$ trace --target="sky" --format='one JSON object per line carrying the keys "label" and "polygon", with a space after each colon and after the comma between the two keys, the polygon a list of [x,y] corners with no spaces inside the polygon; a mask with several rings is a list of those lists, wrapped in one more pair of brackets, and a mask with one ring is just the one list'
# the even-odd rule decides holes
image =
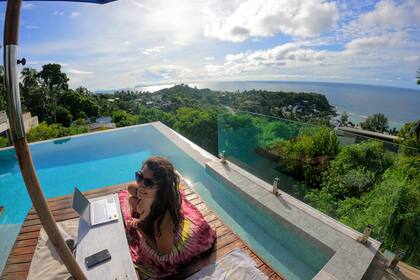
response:
{"label": "sky", "polygon": [[[120,0],[105,5],[65,2],[24,2],[22,10],[18,56],[27,58],[27,67],[39,69],[46,63],[59,63],[70,79],[70,87],[84,86],[91,90],[130,88],[144,85],[209,81],[264,80],[337,82],[386,85],[400,87],[419,88],[415,83],[416,71],[420,65],[420,0],[393,1],[389,0],[375,1],[351,0],[347,1],[297,0],[183,0]],[[0,17],[4,24],[5,2],[0,4]]]}

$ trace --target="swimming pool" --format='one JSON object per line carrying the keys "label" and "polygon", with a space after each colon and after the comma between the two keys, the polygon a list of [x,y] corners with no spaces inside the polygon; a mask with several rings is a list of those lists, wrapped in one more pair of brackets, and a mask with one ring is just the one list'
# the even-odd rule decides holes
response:
{"label": "swimming pool", "polygon": [[[179,172],[192,183],[194,188],[222,219],[268,263],[289,279],[311,279],[327,262],[332,254],[298,235],[291,229],[273,220],[260,210],[256,209],[244,198],[236,194],[234,190],[215,179],[204,167],[165,136],[152,124],[146,124],[68,138],[31,144],[30,148],[44,193],[48,198],[72,193],[75,186],[83,191],[126,182],[133,180],[133,172],[139,168],[142,161],[152,155],[162,155],[172,161]],[[0,219],[0,268],[2,269],[21,225],[31,205],[13,150],[0,150],[0,204],[6,208]]]}

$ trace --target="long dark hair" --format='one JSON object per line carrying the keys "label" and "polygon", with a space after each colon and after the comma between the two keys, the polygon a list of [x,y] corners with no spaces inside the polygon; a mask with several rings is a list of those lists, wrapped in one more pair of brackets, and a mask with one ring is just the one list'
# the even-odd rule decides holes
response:
{"label": "long dark hair", "polygon": [[160,236],[160,226],[167,210],[168,211],[176,230],[180,224],[181,218],[181,201],[179,191],[180,178],[175,172],[173,165],[165,158],[156,156],[152,156],[143,163],[143,166],[147,166],[153,173],[154,179],[159,187],[154,201],[151,206],[151,210],[149,215],[141,225],[143,231],[150,236]]}

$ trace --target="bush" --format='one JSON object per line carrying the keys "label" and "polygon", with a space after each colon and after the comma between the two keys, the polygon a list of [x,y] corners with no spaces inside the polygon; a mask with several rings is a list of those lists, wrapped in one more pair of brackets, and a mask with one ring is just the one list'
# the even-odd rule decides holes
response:
{"label": "bush", "polygon": [[197,144],[213,154],[217,154],[218,148],[217,135],[218,131],[217,124],[217,112],[212,110],[200,110],[189,108],[181,108],[176,111],[176,121],[174,124],[174,129],[189,139],[193,142]]}
{"label": "bush", "polygon": [[131,114],[121,110],[120,110],[112,113],[112,122],[114,122],[115,123],[117,127],[121,127],[133,125],[137,124],[139,121],[137,117]]}
{"label": "bush", "polygon": [[308,129],[300,133],[298,137],[294,139],[284,141],[275,145],[281,150],[276,152],[280,157],[280,168],[298,180],[302,180],[306,186],[313,188],[318,188],[321,183],[322,174],[328,167],[329,161],[335,157],[339,150],[339,143],[335,133],[331,134],[329,129],[325,127],[316,128]]}
{"label": "bush", "polygon": [[8,141],[6,137],[0,136],[0,148],[7,147],[8,145]]}
{"label": "bush", "polygon": [[71,125],[73,117],[69,110],[61,106],[57,106],[56,115],[56,119],[58,123],[64,125],[62,126],[68,127]]}
{"label": "bush", "polygon": [[348,197],[360,197],[363,193],[368,192],[381,177],[385,170],[393,164],[393,157],[391,153],[386,153],[382,142],[376,141],[367,141],[360,144],[349,145],[342,148],[340,152],[335,159],[331,161],[330,166],[327,171],[323,174],[322,187],[324,187],[335,197],[341,199]]}
{"label": "bush", "polygon": [[80,134],[85,133],[89,131],[88,127],[86,126],[73,125],[67,128],[59,124],[55,124],[49,125],[43,122],[36,127],[30,130],[27,136],[29,142],[41,141],[44,140],[57,138],[72,135]]}
{"label": "bush", "polygon": [[373,115],[368,117],[364,122],[360,123],[361,127],[364,129],[377,132],[381,132],[381,133],[388,130],[388,120],[386,116],[385,118],[385,115],[381,113],[377,113]]}

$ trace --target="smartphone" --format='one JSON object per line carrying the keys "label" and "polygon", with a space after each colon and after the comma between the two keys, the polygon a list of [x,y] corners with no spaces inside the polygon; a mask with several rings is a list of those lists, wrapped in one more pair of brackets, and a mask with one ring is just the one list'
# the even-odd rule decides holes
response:
{"label": "smartphone", "polygon": [[112,258],[108,250],[106,249],[92,255],[85,258],[85,263],[88,268],[90,268],[94,266],[104,262]]}

